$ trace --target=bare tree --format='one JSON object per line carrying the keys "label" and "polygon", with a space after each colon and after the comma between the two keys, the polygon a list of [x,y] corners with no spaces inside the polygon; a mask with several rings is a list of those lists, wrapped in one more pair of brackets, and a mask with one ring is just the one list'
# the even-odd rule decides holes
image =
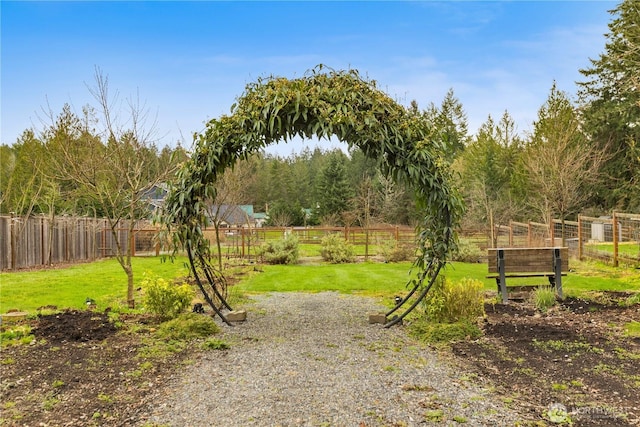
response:
{"label": "bare tree", "polygon": [[[216,182],[216,195],[215,200],[210,200],[207,205],[207,211],[208,219],[214,225],[218,257],[218,264],[221,272],[223,268],[220,233],[220,228],[223,222],[228,222],[231,217],[237,216],[239,208],[236,207],[246,198],[246,192],[250,182],[253,178],[254,174],[248,161],[242,161],[233,168],[226,169],[222,177]],[[244,221],[250,229],[250,219],[246,213],[242,210],[241,214]]]}
{"label": "bare tree", "polygon": [[589,187],[600,178],[600,168],[606,157],[606,151],[591,143],[583,133],[577,113],[566,94],[558,90],[554,82],[548,99],[539,112],[538,119],[534,124],[534,133],[522,156],[528,191],[528,204],[539,211],[546,223],[550,224],[554,215],[558,215],[562,223],[562,240],[564,245],[565,234],[564,227],[567,216],[583,206],[590,196]]}
{"label": "bare tree", "polygon": [[[75,132],[62,132],[66,124],[60,120],[49,129],[48,142],[50,155],[54,163],[55,179],[73,186],[73,194],[95,208],[108,219],[110,230],[116,246],[115,256],[127,276],[127,302],[130,308],[135,307],[131,240],[126,240],[119,230],[124,228],[129,239],[133,239],[140,220],[149,217],[148,199],[150,191],[157,185],[167,180],[174,168],[171,164],[160,166],[155,151],[156,122],[149,120],[149,112],[140,102],[138,97],[128,99],[122,103],[117,92],[112,96],[109,91],[108,77],[96,68],[94,87],[88,87],[97,103],[97,116],[92,109],[85,109],[85,120]],[[91,123],[99,127],[94,130]],[[119,116],[122,112],[124,119]]]}

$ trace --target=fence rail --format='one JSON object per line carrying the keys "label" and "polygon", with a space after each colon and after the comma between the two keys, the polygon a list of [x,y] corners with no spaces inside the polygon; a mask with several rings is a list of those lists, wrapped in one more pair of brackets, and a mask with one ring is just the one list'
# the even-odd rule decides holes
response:
{"label": "fence rail", "polygon": [[[249,229],[245,228],[224,228],[219,231],[224,255],[228,257],[249,257],[256,254],[256,248],[267,242],[280,240],[289,235],[295,235],[301,245],[318,245],[318,252],[323,237],[329,234],[339,234],[352,244],[357,256],[372,256],[377,254],[384,245],[407,245],[415,243],[415,229],[407,226],[367,227],[262,227]],[[215,229],[207,228],[204,233],[214,251],[215,251]]]}
{"label": "fence rail", "polygon": [[[111,257],[117,253],[117,244],[107,219],[97,218],[63,216],[52,219],[45,216],[24,217],[9,215],[0,215],[0,270],[14,270],[44,267],[59,264],[91,261]],[[323,236],[330,233],[339,233],[354,246],[357,256],[375,255],[382,245],[395,244],[413,244],[415,240],[415,230],[410,227],[397,227],[389,226],[364,229],[357,227],[308,227],[220,228],[221,248],[226,257],[249,257],[255,255],[257,246],[269,241],[279,240],[290,234],[296,235],[300,243],[306,245],[320,245]],[[133,235],[129,234],[126,220],[116,228],[118,242],[130,245],[132,254],[159,254],[162,250],[167,251],[171,248],[160,247],[157,227],[146,221],[140,221],[135,224]],[[204,232],[215,252],[217,247],[214,228],[206,228]]]}
{"label": "fence rail", "polygon": [[[0,218],[0,270],[14,270],[68,263],[91,261],[112,256],[117,252],[117,244],[107,219],[97,218],[61,216],[52,219],[45,216],[23,217],[3,214]],[[124,221],[116,230],[119,242],[132,245],[133,252],[153,250],[155,243],[151,242],[157,233],[156,229],[149,230],[150,224],[145,221],[136,222],[134,236],[129,236],[128,222]]]}
{"label": "fence rail", "polygon": [[562,221],[558,219],[553,219],[550,225],[532,222],[525,223],[512,221],[507,225],[496,225],[497,247],[532,247],[565,246],[569,248],[571,256],[577,257],[581,259],[598,259],[610,262],[616,266],[620,263],[632,264],[636,265],[640,263],[640,214],[622,213],[615,212],[611,217],[602,217],[578,216],[578,221]]}

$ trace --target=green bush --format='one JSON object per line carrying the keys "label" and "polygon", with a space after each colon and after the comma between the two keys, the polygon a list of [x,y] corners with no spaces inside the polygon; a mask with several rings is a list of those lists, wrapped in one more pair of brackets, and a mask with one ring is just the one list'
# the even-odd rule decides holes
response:
{"label": "green bush", "polygon": [[390,241],[380,247],[380,252],[385,262],[395,262],[410,261],[415,259],[416,253],[416,249],[415,245],[403,244],[399,244],[394,241]]}
{"label": "green bush", "polygon": [[441,279],[437,280],[425,301],[427,318],[433,322],[444,323],[452,323],[462,321],[473,321],[478,317],[484,315],[484,300],[483,295],[484,287],[482,282],[478,280],[468,278],[464,278],[455,283],[445,279]]}
{"label": "green bush", "polygon": [[454,261],[472,263],[478,263],[482,262],[486,260],[486,253],[481,250],[475,243],[468,239],[464,238],[460,238],[458,242],[458,250],[452,256],[452,260]]}
{"label": "green bush", "polygon": [[298,238],[294,235],[288,235],[283,240],[264,243],[258,250],[258,255],[264,260],[262,261],[268,264],[293,264],[297,263],[299,256],[299,247]]}
{"label": "green bush", "polygon": [[141,285],[144,291],[144,297],[143,304],[148,311],[156,315],[162,319],[171,319],[175,318],[189,307],[193,299],[195,294],[191,286],[187,284],[177,284],[171,283],[166,280],[149,274],[145,274],[142,281]]}
{"label": "green bush", "polygon": [[157,334],[159,337],[167,340],[185,341],[209,336],[219,332],[219,328],[212,317],[195,313],[183,313],[177,317],[161,324],[158,329]]}
{"label": "green bush", "polygon": [[550,308],[556,304],[556,295],[555,291],[552,287],[548,286],[538,286],[533,292],[532,297],[533,303],[538,310],[545,312]]}
{"label": "green bush", "polygon": [[355,262],[355,256],[353,248],[342,236],[336,233],[332,233],[324,236],[321,242],[321,248],[320,252],[323,259],[328,262],[336,264]]}

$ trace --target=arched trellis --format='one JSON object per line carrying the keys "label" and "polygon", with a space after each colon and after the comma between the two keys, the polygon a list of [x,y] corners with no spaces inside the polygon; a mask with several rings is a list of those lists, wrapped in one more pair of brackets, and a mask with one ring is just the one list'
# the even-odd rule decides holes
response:
{"label": "arched trellis", "polygon": [[383,172],[397,181],[407,183],[414,189],[416,203],[421,212],[417,258],[414,265],[420,272],[409,284],[410,292],[388,315],[398,311],[418,292],[411,305],[387,323],[387,327],[399,322],[423,300],[456,246],[455,230],[463,211],[462,200],[452,186],[447,163],[442,159],[447,140],[431,140],[430,124],[416,111],[403,107],[377,88],[375,82],[362,78],[356,70],[341,71],[327,70],[320,65],[300,79],[269,77],[247,85],[244,93],[231,108],[232,113],[209,121],[204,132],[196,136],[193,154],[179,171],[175,183],[166,199],[164,221],[174,237],[174,241],[187,251],[195,278],[207,301],[221,318],[226,321],[218,306],[204,289],[205,278],[223,307],[230,308],[219,291],[207,261],[208,247],[201,229],[206,224],[205,207],[207,200],[215,200],[216,193],[215,184],[226,168],[273,143],[297,137],[337,138],[351,147],[357,145],[368,157],[379,158]]}

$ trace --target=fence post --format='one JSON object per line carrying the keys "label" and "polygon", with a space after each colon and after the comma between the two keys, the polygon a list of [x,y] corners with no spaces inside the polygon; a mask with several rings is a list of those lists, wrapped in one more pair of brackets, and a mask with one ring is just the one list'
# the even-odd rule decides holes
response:
{"label": "fence post", "polygon": [[579,214],[578,217],[578,259],[581,260],[583,259],[583,254],[582,233],[582,218]]}
{"label": "fence post", "polygon": [[510,220],[509,223],[509,246],[512,247],[514,246],[513,226],[513,221]]}
{"label": "fence post", "polygon": [[550,235],[550,247],[555,247],[555,220],[552,218],[550,218],[550,223],[549,227]]}
{"label": "fence post", "polygon": [[240,230],[241,234],[242,244],[241,258],[244,259],[245,255],[245,231],[244,227],[241,227]]}
{"label": "fence post", "polygon": [[40,238],[41,256],[41,265],[45,266],[45,236],[44,238],[45,233],[44,226],[45,222],[44,213],[41,217],[40,226],[40,234],[41,240]]}
{"label": "fence post", "polygon": [[527,226],[528,233],[527,240],[527,247],[531,247],[532,241],[532,240],[531,221],[528,221]]}
{"label": "fence post", "polygon": [[67,263],[68,262],[70,258],[69,251],[69,233],[68,220],[67,222],[66,217],[65,215],[63,224],[64,230],[64,259]]}
{"label": "fence post", "polygon": [[105,222],[107,221],[103,221],[103,223],[101,235],[101,249],[102,255],[101,253],[101,258],[103,258],[105,257],[105,253],[106,247],[105,249],[106,243],[106,233]]}
{"label": "fence post", "polygon": [[135,233],[131,233],[129,236],[130,252],[131,256],[134,257],[135,255]]}
{"label": "fence post", "polygon": [[9,228],[10,236],[9,242],[10,248],[10,252],[9,269],[14,271],[15,267],[16,258],[15,247],[15,242],[16,238],[15,233],[15,224],[14,226],[15,216],[14,218],[15,213],[11,211],[10,216]]}
{"label": "fence post", "polygon": [[617,268],[619,264],[618,257],[619,253],[618,252],[618,237],[616,212],[614,210],[613,215],[612,223],[613,241],[613,265]]}

